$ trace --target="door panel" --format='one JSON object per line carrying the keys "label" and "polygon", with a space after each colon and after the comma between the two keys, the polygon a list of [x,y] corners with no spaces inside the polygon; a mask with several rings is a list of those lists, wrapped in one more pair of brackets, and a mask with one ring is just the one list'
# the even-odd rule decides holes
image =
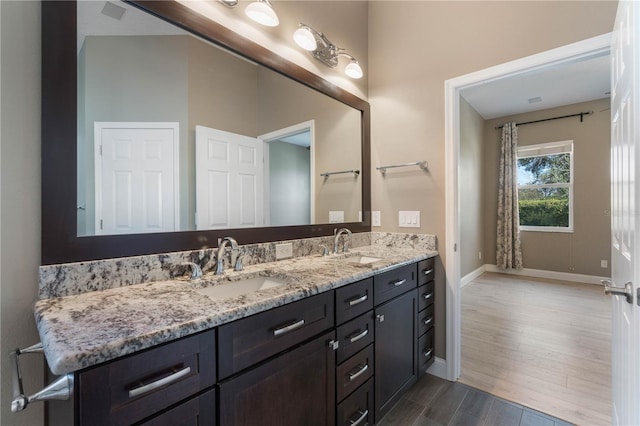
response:
{"label": "door panel", "polygon": [[196,229],[209,229],[249,227],[255,227],[264,225],[263,200],[263,143],[258,139],[197,125],[196,127]]}
{"label": "door panel", "polygon": [[178,123],[116,123],[96,122],[94,126],[95,148],[95,193],[96,201],[95,234],[120,234],[176,231],[179,224],[179,195],[177,186],[178,166]]}
{"label": "door panel", "polygon": [[633,302],[629,304],[624,296],[612,296],[612,381],[613,423],[619,425],[640,424],[640,411],[638,407],[640,399],[640,315],[636,293],[640,279],[638,253],[635,246],[636,232],[640,223],[638,215],[639,211],[636,182],[640,171],[640,162],[638,158],[638,140],[640,136],[637,103],[639,98],[640,58],[637,54],[640,38],[640,7],[637,2],[619,2],[611,49],[612,63],[611,70],[612,80],[611,115],[612,119],[611,134],[612,228],[612,281],[615,286],[623,288],[627,282],[632,283]]}

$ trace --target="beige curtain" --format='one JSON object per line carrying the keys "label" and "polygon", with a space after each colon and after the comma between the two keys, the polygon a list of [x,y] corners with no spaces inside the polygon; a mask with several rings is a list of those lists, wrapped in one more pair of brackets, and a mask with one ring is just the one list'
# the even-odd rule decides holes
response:
{"label": "beige curtain", "polygon": [[498,210],[497,231],[497,266],[501,269],[523,269],[519,224],[518,194],[517,181],[517,147],[518,137],[516,123],[508,123],[503,126],[499,176]]}

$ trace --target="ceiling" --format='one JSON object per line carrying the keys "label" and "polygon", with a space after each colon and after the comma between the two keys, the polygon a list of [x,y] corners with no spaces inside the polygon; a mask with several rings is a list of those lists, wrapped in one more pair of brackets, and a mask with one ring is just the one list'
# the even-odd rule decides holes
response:
{"label": "ceiling", "polygon": [[599,99],[609,96],[610,87],[609,54],[606,52],[586,58],[499,79],[461,90],[462,96],[485,120]]}

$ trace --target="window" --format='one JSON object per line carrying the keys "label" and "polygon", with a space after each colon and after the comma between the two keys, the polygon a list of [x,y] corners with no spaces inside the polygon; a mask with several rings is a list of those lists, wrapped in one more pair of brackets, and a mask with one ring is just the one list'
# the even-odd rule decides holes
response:
{"label": "window", "polygon": [[520,225],[520,229],[526,231],[573,232],[573,141],[565,141],[518,147],[517,169]]}

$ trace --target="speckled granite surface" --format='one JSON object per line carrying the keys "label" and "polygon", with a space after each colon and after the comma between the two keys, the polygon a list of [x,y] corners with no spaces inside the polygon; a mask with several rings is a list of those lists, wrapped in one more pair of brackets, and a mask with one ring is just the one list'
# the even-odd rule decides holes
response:
{"label": "speckled granite surface", "polygon": [[[381,243],[360,247],[351,251],[350,256],[359,254],[381,258],[379,262],[363,265],[351,263],[339,256],[321,257],[317,255],[249,266],[242,272],[228,272],[223,276],[208,275],[193,281],[173,279],[120,286],[113,288],[39,300],[35,306],[35,317],[47,360],[53,373],[63,374],[81,369],[253,314],[366,278],[382,271],[437,255],[435,251],[422,248],[395,248]],[[281,286],[225,299],[216,300],[196,292],[198,288],[221,284],[257,275],[276,277],[286,283]],[[148,279],[152,274],[135,273]]]}
{"label": "speckled granite surface", "polygon": [[[41,299],[52,297],[60,297],[150,282],[169,280],[185,274],[186,268],[180,264],[186,261],[196,262],[205,273],[216,270],[216,249],[200,250],[82,262],[41,266],[39,270],[39,295]],[[332,248],[333,236],[321,237],[259,244],[241,245],[237,253],[233,253],[234,259],[239,253],[245,266],[276,261],[275,248],[276,244],[293,243],[293,258],[320,253],[320,244]],[[350,248],[371,245],[371,233],[358,233],[351,236]],[[225,268],[230,269],[230,248],[225,257]]]}

